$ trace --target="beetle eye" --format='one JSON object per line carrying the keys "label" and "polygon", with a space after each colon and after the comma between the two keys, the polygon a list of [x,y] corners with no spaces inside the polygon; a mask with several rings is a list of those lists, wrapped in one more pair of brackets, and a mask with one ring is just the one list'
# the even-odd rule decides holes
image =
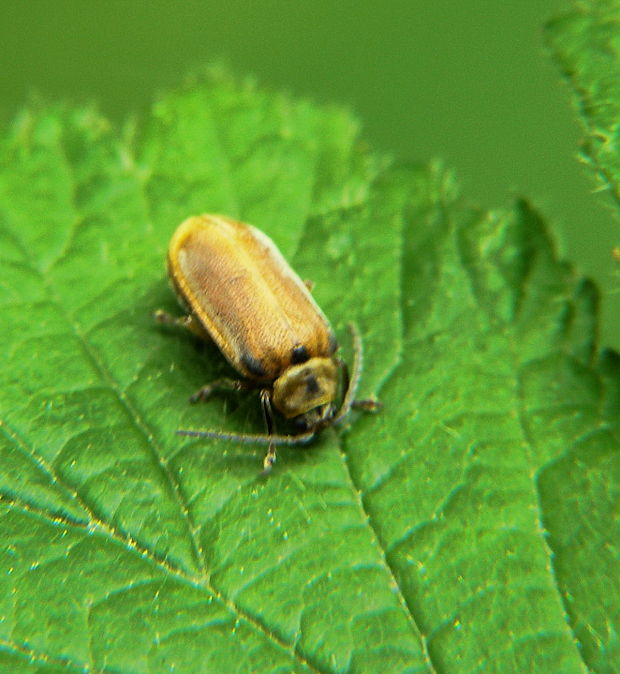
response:
{"label": "beetle eye", "polygon": [[305,417],[303,416],[297,416],[299,417],[295,417],[293,421],[295,426],[298,431],[304,431],[308,429],[309,425]]}
{"label": "beetle eye", "polygon": [[299,364],[305,362],[309,359],[309,354],[305,346],[300,344],[294,347],[292,351],[291,362],[294,364]]}
{"label": "beetle eye", "polygon": [[305,385],[307,394],[311,396],[317,395],[319,393],[320,389],[319,385],[316,378],[313,373],[309,372],[305,375],[304,381]]}

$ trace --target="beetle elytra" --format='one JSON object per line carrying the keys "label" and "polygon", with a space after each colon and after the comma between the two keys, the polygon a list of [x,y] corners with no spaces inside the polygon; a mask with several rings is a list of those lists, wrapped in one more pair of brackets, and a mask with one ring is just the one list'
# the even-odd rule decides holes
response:
{"label": "beetle elytra", "polygon": [[[170,280],[180,302],[188,313],[183,318],[174,318],[161,311],[154,313],[157,321],[182,325],[201,337],[212,339],[234,369],[242,376],[243,380],[220,379],[202,388],[192,396],[191,401],[208,398],[217,388],[258,389],[267,430],[266,434],[229,433],[212,430],[178,430],[177,434],[264,443],[269,446],[264,461],[264,472],[269,472],[276,458],[275,445],[308,443],[322,428],[342,422],[352,407],[374,411],[380,404],[375,400],[353,401],[361,370],[362,346],[357,330],[351,325],[355,354],[354,366],[350,377],[345,363],[336,354],[338,344],[329,322],[313,298],[307,286],[291,268],[270,238],[254,227],[220,215],[205,215],[187,218],[176,230],[169,245],[167,263]],[[302,428],[301,432],[289,435],[274,434],[273,408]],[[340,371],[343,375],[345,389],[340,408],[336,407]]]}

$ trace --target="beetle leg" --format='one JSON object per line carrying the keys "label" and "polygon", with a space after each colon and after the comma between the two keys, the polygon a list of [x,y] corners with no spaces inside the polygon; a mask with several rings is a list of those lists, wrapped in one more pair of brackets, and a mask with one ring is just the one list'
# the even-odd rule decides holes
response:
{"label": "beetle leg", "polygon": [[163,324],[179,326],[187,330],[196,336],[206,340],[210,340],[210,336],[198,321],[193,314],[189,314],[182,316],[174,316],[160,309],[153,312],[153,317],[158,323]]}
{"label": "beetle leg", "polygon": [[274,423],[273,412],[271,402],[271,389],[261,389],[260,396],[261,405],[269,442],[267,452],[264,458],[262,474],[266,475],[270,473],[276,460],[276,451],[275,446],[271,439],[274,431]]}
{"label": "beetle leg", "polygon": [[306,287],[308,290],[308,291],[312,292],[315,286],[315,282],[309,279],[304,279],[303,282]]}
{"label": "beetle leg", "polygon": [[374,412],[382,408],[383,404],[379,400],[370,398],[371,399],[354,400],[351,404],[351,409],[357,409],[368,412]]}
{"label": "beetle leg", "polygon": [[214,391],[218,390],[227,390],[244,391],[255,387],[252,383],[242,380],[235,380],[228,378],[220,378],[202,387],[191,396],[189,400],[193,403],[206,399],[211,396]]}

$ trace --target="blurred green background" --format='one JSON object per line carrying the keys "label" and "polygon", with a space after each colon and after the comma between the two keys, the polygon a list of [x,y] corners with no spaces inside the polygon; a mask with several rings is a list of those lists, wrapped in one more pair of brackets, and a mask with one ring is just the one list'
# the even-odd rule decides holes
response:
{"label": "blurred green background", "polygon": [[530,197],[551,224],[563,254],[600,285],[603,298],[602,343],[620,348],[619,281],[610,250],[620,242],[620,228],[605,195],[594,193],[595,181],[575,159],[580,133],[567,91],[543,46],[542,27],[546,19],[571,7],[565,0],[466,0],[432,3],[427,0],[349,1],[228,0],[224,2],[84,0],[39,1],[4,3],[0,34],[1,81],[0,118],[6,122],[33,93],[79,101],[95,99],[104,113],[120,124],[130,110],[147,108],[155,91],[177,84],[190,69],[210,61],[225,60],[240,74],[254,73],[264,85],[320,100],[348,103],[363,120],[368,140],[377,148],[407,159],[422,161],[441,156],[456,172],[466,198],[476,204],[492,208],[509,204],[516,193]]}

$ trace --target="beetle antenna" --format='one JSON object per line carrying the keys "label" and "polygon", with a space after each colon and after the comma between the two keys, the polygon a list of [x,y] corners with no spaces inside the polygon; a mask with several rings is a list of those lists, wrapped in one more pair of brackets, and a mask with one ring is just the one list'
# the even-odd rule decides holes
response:
{"label": "beetle antenna", "polygon": [[363,364],[363,350],[362,341],[357,326],[353,323],[349,323],[348,328],[351,333],[354,351],[354,359],[350,379],[346,367],[346,363],[342,362],[348,379],[348,383],[342,403],[335,417],[331,420],[331,424],[336,425],[342,422],[349,413],[353,404],[359,383]]}
{"label": "beetle antenna", "polygon": [[286,435],[248,434],[231,432],[230,433],[212,430],[202,430],[178,429],[175,434],[184,436],[219,439],[226,440],[233,440],[246,443],[268,444],[279,445],[287,445],[304,444],[309,442],[316,436],[316,430],[309,431],[305,433]]}

